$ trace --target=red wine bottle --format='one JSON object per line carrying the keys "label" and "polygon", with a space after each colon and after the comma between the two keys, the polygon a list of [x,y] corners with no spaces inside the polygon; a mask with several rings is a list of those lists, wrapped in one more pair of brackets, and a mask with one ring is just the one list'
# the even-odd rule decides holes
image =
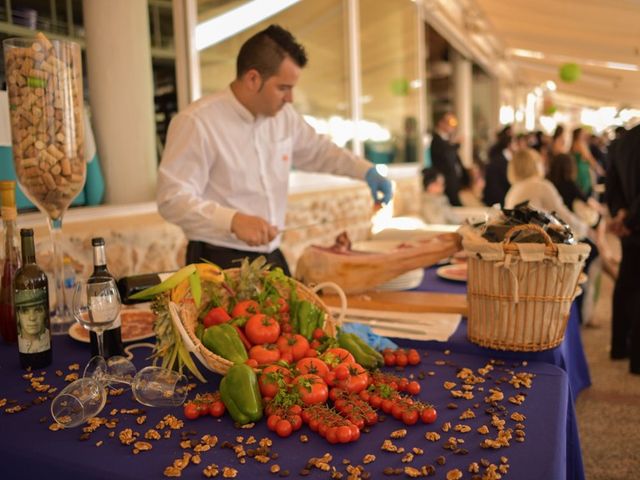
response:
{"label": "red wine bottle", "polygon": [[0,287],[0,336],[8,343],[15,343],[17,339],[17,327],[13,299],[13,282],[16,272],[20,265],[20,258],[18,238],[18,231],[16,225],[17,212],[15,198],[15,181],[0,181],[1,212],[4,229],[4,263]]}
{"label": "red wine bottle", "polygon": [[[105,242],[102,237],[92,238],[94,269],[92,274],[86,282],[93,283],[106,279],[115,279],[112,274],[108,271],[107,266],[105,246]],[[104,331],[104,357],[107,358],[118,355],[124,355],[124,350],[121,333],[121,318],[120,315],[109,329]],[[98,355],[98,347],[96,334],[90,331],[91,352],[92,356]]]}
{"label": "red wine bottle", "polygon": [[22,266],[17,270],[13,284],[14,288],[14,301],[18,330],[18,347],[21,366],[25,369],[29,368],[36,369],[43,368],[51,364],[52,360],[48,282],[46,274],[36,263],[33,229],[21,229]]}

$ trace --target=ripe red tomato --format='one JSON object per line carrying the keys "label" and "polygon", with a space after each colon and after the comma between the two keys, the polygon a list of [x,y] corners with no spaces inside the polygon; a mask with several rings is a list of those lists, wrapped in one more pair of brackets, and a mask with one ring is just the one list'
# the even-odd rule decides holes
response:
{"label": "ripe red tomato", "polygon": [[409,365],[417,365],[421,362],[421,358],[419,353],[418,351],[414,349],[410,349],[409,351],[408,349],[407,357]]}
{"label": "ripe red tomato", "polygon": [[258,381],[260,390],[263,397],[274,397],[279,390],[281,383],[288,384],[292,382],[291,372],[287,368],[277,365],[269,365],[259,374]]}
{"label": "ripe red tomato", "polygon": [[294,379],[293,384],[300,396],[302,402],[309,405],[324,403],[328,400],[328,386],[319,376],[311,374],[303,374]]}
{"label": "ripe red tomato", "polygon": [[411,395],[417,395],[421,392],[421,387],[419,383],[415,381],[410,381],[406,387],[406,392],[410,394]]}
{"label": "ripe red tomato", "polygon": [[422,410],[421,415],[420,415],[423,422],[427,424],[430,424],[435,422],[437,418],[437,412],[435,408],[431,407],[427,407]]}
{"label": "ripe red tomato", "polygon": [[409,409],[411,410],[406,410],[402,413],[401,418],[404,424],[407,425],[413,425],[417,422],[420,417],[420,415],[418,411],[414,409]]}
{"label": "ripe red tomato", "polygon": [[393,352],[389,352],[384,354],[384,360],[385,366],[395,366],[396,362],[396,359],[395,354],[391,353]]}
{"label": "ripe red tomato", "polygon": [[291,424],[293,431],[296,431],[300,429],[302,425],[302,419],[300,415],[291,415],[287,417],[287,418]]}
{"label": "ripe red tomato", "polygon": [[296,365],[297,370],[302,374],[314,374],[319,376],[324,379],[329,372],[329,368],[324,361],[318,358],[305,357],[298,361]]}
{"label": "ripe red tomato", "polygon": [[286,437],[290,436],[293,430],[293,428],[291,422],[287,420],[283,419],[282,419],[277,422],[277,423],[275,427],[275,430],[278,436],[282,437]]}
{"label": "ripe red tomato", "polygon": [[288,303],[284,298],[280,297],[277,299],[277,303],[279,306],[279,313],[286,313],[290,311],[290,307]]}
{"label": "ripe red tomato", "polygon": [[292,335],[290,334],[284,334],[277,339],[277,345],[282,354],[288,352],[292,354],[293,361],[297,361],[303,358],[306,352],[309,348],[309,342],[304,336],[297,334]]}
{"label": "ripe red tomato", "polygon": [[340,444],[341,443],[349,443],[352,439],[352,433],[350,427],[346,425],[343,425],[338,427],[337,432],[337,438]]}
{"label": "ripe red tomato", "polygon": [[320,357],[331,367],[334,367],[342,363],[355,363],[355,360],[352,354],[348,350],[338,347],[327,349],[327,351]]}
{"label": "ripe red tomato", "polygon": [[188,420],[193,420],[199,417],[200,415],[198,405],[192,402],[189,402],[184,405],[183,411],[185,418],[190,419]]}
{"label": "ripe red tomato", "polygon": [[275,319],[259,313],[252,316],[247,322],[245,326],[245,333],[249,340],[255,345],[269,343],[275,343],[280,335],[280,325]]}
{"label": "ripe red tomato", "polygon": [[223,402],[219,400],[212,402],[209,406],[209,414],[214,417],[218,417],[222,416],[225,412],[226,408]]}
{"label": "ripe red tomato", "polygon": [[249,357],[256,360],[259,365],[265,365],[277,362],[280,358],[280,352],[274,344],[265,344],[263,345],[254,345],[249,351]]}
{"label": "ripe red tomato", "polygon": [[234,307],[231,314],[232,318],[243,317],[250,317],[260,312],[260,305],[256,301],[252,300],[244,300],[237,303]]}
{"label": "ripe red tomato", "polygon": [[231,318],[227,311],[222,307],[214,307],[206,315],[203,320],[203,324],[205,328],[215,325],[228,322]]}
{"label": "ripe red tomato", "polygon": [[406,354],[404,353],[396,353],[395,358],[397,367],[398,366],[405,367],[408,363],[408,358]]}
{"label": "ripe red tomato", "polygon": [[369,376],[366,370],[356,362],[347,365],[343,364],[338,366],[334,369],[335,379],[333,382],[333,386],[343,389],[350,393],[358,393],[367,388],[369,381]]}
{"label": "ripe red tomato", "polygon": [[276,427],[278,423],[282,418],[278,415],[270,415],[267,419],[267,426],[269,430],[274,431],[275,431]]}

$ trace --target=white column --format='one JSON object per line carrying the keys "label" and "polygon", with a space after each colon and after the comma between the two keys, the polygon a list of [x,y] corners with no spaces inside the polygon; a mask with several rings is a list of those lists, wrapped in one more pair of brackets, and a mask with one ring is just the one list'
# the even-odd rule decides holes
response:
{"label": "white column", "polygon": [[173,0],[173,12],[174,44],[176,59],[176,75],[178,110],[181,110],[195,100],[201,97],[201,79],[199,55],[195,47],[195,33],[197,22],[197,5],[195,0]]}
{"label": "white column", "polygon": [[500,80],[496,77],[491,77],[490,81],[491,89],[490,109],[488,117],[489,139],[489,143],[492,144],[495,140],[495,135],[501,128],[499,120],[502,91],[502,86]]}
{"label": "white column", "polygon": [[132,203],[153,200],[155,196],[157,161],[155,127],[154,96],[150,44],[150,33],[147,0],[83,0],[84,22],[86,39],[87,77],[93,125],[98,152],[105,178],[107,203],[114,204]]}
{"label": "white column", "polygon": [[472,154],[473,129],[472,122],[472,62],[460,54],[455,52],[453,56],[454,62],[454,104],[459,123],[458,129],[458,133],[461,140],[460,153],[461,160],[466,167],[470,167],[473,161]]}
{"label": "white column", "polygon": [[359,6],[358,0],[348,0],[347,6],[348,16],[349,63],[350,69],[351,118],[354,125],[354,139],[352,143],[352,150],[356,155],[363,156],[364,152],[363,143],[360,137],[360,125],[363,115],[362,110],[361,58],[360,35]]}

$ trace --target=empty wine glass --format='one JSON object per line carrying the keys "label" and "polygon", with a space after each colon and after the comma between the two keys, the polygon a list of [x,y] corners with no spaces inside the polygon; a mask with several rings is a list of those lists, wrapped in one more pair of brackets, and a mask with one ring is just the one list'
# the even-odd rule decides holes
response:
{"label": "empty wine glass", "polygon": [[73,313],[76,320],[86,329],[95,332],[97,339],[99,356],[104,357],[103,335],[104,331],[110,327],[116,320],[120,310],[121,302],[116,282],[113,278],[105,278],[92,279],[85,281],[78,281],[74,290],[73,303]]}
{"label": "empty wine glass", "polygon": [[95,378],[82,378],[76,380],[64,388],[53,400],[51,404],[51,412],[52,416],[57,423],[65,428],[69,428],[79,426],[100,413],[104,407],[107,395],[104,387]]}

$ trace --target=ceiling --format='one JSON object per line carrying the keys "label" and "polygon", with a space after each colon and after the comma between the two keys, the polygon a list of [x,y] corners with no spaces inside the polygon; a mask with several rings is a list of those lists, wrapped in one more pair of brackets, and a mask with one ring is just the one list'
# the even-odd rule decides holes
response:
{"label": "ceiling", "polygon": [[[552,79],[557,85],[558,96],[594,104],[640,107],[640,0],[549,0],[473,0],[484,17],[484,25],[506,48],[506,61],[515,67],[517,82],[533,86]],[[571,62],[580,66],[582,74],[574,83],[563,82],[558,76],[559,66]],[[635,66],[635,71],[607,68],[603,65],[608,62]],[[530,58],[517,54],[518,50],[542,53],[544,58]]]}

